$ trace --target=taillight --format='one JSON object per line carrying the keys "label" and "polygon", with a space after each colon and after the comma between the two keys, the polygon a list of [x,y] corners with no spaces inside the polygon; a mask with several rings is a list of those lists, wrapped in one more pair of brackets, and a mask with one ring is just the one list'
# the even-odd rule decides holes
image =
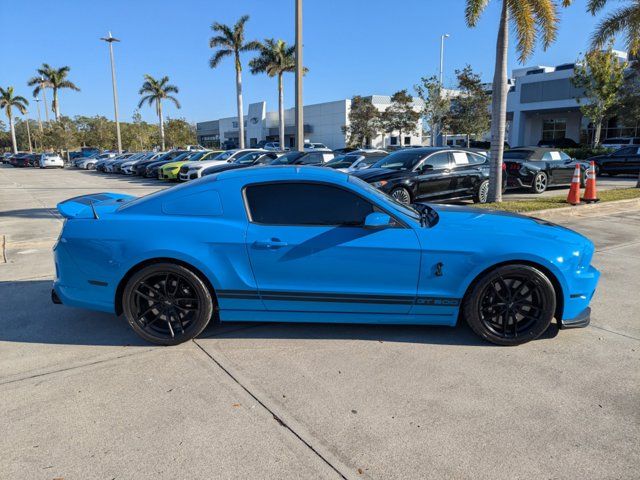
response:
{"label": "taillight", "polygon": [[506,165],[505,163],[502,163],[502,170],[505,171],[507,170]]}

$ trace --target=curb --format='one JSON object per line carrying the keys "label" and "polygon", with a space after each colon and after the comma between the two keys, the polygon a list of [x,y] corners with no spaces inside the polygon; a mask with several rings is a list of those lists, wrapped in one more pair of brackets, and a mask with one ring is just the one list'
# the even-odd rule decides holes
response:
{"label": "curb", "polygon": [[523,215],[533,216],[545,220],[552,220],[556,218],[560,218],[581,217],[586,216],[588,217],[605,215],[618,213],[630,210],[640,209],[640,198],[630,199],[598,203],[556,208],[527,212],[522,212]]}

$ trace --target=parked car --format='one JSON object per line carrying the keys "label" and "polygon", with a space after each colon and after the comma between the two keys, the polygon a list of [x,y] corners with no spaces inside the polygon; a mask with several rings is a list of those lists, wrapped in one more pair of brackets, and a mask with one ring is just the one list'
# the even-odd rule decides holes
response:
{"label": "parked car", "polygon": [[325,150],[329,150],[327,146],[325,144],[321,143],[313,143],[307,142],[305,143],[304,144],[304,149],[306,150],[321,149]]}
{"label": "parked car", "polygon": [[64,168],[65,164],[61,156],[56,153],[43,153],[38,155],[38,166],[41,168]]}
{"label": "parked car", "polygon": [[116,168],[123,162],[129,159],[133,159],[135,157],[139,154],[129,153],[124,153],[106,161],[101,169],[106,173],[117,173]]}
{"label": "parked car", "polygon": [[17,153],[9,158],[9,163],[14,167],[23,168],[32,166],[30,162],[29,153]]}
{"label": "parked car", "polygon": [[537,145],[538,147],[553,148],[557,149],[568,148],[578,148],[580,145],[572,139],[568,138],[558,138],[555,139],[540,140]]}
{"label": "parked car", "polygon": [[137,152],[139,153],[134,153],[128,156],[123,156],[119,157],[116,161],[107,164],[106,169],[108,172],[115,173],[122,173],[121,170],[122,166],[125,162],[132,161],[136,161],[146,157],[148,152]]}
{"label": "parked car", "polygon": [[265,142],[260,148],[271,151],[281,151],[280,142]]}
{"label": "parked car", "polygon": [[197,162],[188,162],[181,166],[178,179],[184,181],[193,180],[201,177],[201,175],[204,169],[210,166],[227,162],[251,152],[267,152],[263,149],[248,149],[234,149],[225,151],[208,160]]}
{"label": "parked car", "polygon": [[559,150],[536,147],[519,147],[504,152],[503,159],[508,177],[507,188],[528,188],[534,193],[543,193],[549,186],[566,185],[571,183],[576,164],[580,164],[582,169],[581,182],[583,186],[586,179],[586,169],[589,165],[587,162],[576,160]]}
{"label": "parked car", "polygon": [[359,148],[351,147],[346,147],[342,148],[334,149],[333,151],[336,156],[343,155],[350,153],[354,151],[359,150]]}
{"label": "parked car", "polygon": [[225,171],[235,169],[261,165],[267,165],[284,153],[282,152],[251,152],[227,162],[222,163],[209,166],[202,171],[201,176],[205,176],[219,173]]}
{"label": "parked car", "polygon": [[139,161],[134,164],[133,170],[135,171],[135,175],[143,176],[145,174],[147,166],[154,162],[159,161],[165,160],[170,161],[181,155],[186,152],[183,150],[173,150],[154,158]]}
{"label": "parked car", "polygon": [[585,161],[589,162],[594,161],[597,175],[605,174],[613,176],[619,174],[632,174],[637,175],[640,171],[640,146],[627,146],[606,155],[601,155],[589,158]]}
{"label": "parked car", "polygon": [[216,155],[223,152],[219,151],[204,150],[198,152],[194,155],[188,158],[184,158],[178,157],[164,165],[160,169],[158,176],[159,179],[166,180],[178,180],[178,178],[180,167],[188,161],[204,161],[212,158]]}
{"label": "parked car", "polygon": [[346,172],[350,172],[365,169],[370,167],[376,163],[381,159],[388,155],[388,152],[381,150],[356,150],[345,155],[341,155],[326,163],[325,166],[330,168],[334,168]]}
{"label": "parked car", "polygon": [[114,158],[117,154],[113,152],[105,152],[97,155],[84,158],[80,158],[76,160],[74,164],[77,168],[86,169],[95,169],[98,162],[103,161]]}
{"label": "parked car", "polygon": [[132,154],[125,153],[123,154],[117,154],[110,156],[104,157],[98,160],[95,164],[95,170],[99,172],[105,172],[106,166],[112,162],[117,160],[125,155],[128,157]]}
{"label": "parked car", "polygon": [[488,158],[471,151],[446,147],[421,147],[423,148],[401,150],[394,152],[385,157],[368,169],[352,172],[353,175],[371,184],[401,203],[406,204],[429,200],[472,198],[475,203],[487,203],[489,180]]}
{"label": "parked car", "polygon": [[167,164],[174,162],[181,161],[187,162],[197,154],[200,152],[193,149],[193,151],[186,151],[176,157],[172,159],[160,159],[147,165],[146,170],[145,168],[144,176],[148,178],[160,178],[160,169]]}
{"label": "parked car", "polygon": [[607,149],[612,150],[616,150],[624,147],[631,146],[640,146],[640,137],[615,137],[606,139],[601,142],[601,146]]}
{"label": "parked car", "polygon": [[127,175],[133,175],[136,173],[135,168],[138,163],[156,160],[168,152],[149,152],[142,157],[138,159],[130,160],[130,159],[124,162],[120,165],[120,173]]}
{"label": "parked car", "polygon": [[[598,283],[599,273],[591,264],[595,246],[587,238],[566,228],[526,216],[443,205],[406,207],[356,178],[330,169],[283,167],[233,170],[176,188],[170,188],[141,198],[115,193],[90,194],[69,199],[56,206],[66,220],[53,252],[57,270],[51,296],[54,303],[123,315],[139,337],[157,344],[176,345],[198,336],[210,322],[265,321],[443,325],[454,327],[462,317],[482,339],[501,345],[518,345],[542,336],[555,316],[561,328],[587,326],[590,320],[589,304]],[[149,232],[163,231],[150,239]]]}
{"label": "parked car", "polygon": [[270,165],[312,165],[321,166],[333,159],[335,155],[331,150],[327,149],[319,150],[321,149],[314,149],[302,152],[296,151],[288,152],[269,162]]}

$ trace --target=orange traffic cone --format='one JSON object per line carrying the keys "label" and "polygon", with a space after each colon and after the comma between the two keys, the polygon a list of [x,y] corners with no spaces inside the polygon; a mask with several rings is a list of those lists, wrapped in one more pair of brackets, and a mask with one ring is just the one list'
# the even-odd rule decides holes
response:
{"label": "orange traffic cone", "polygon": [[578,163],[575,168],[569,192],[567,198],[566,202],[572,205],[576,205],[580,204],[580,174],[581,176],[580,164]]}
{"label": "orange traffic cone", "polygon": [[596,183],[595,162],[592,161],[589,168],[587,169],[586,180],[585,192],[584,196],[582,200],[587,203],[594,203],[599,201],[598,197],[597,199]]}

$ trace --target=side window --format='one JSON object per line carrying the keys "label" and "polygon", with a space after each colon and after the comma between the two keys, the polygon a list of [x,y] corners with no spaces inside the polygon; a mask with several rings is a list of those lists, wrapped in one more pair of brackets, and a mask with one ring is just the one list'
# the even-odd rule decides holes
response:
{"label": "side window", "polygon": [[424,161],[423,165],[428,165],[432,166],[434,170],[440,170],[444,169],[449,168],[450,164],[450,158],[448,152],[439,152],[434,154],[429,157]]}
{"label": "side window", "polygon": [[470,161],[469,157],[466,152],[456,151],[452,152],[451,152],[455,166],[464,166],[469,165]]}
{"label": "side window", "polygon": [[251,221],[258,224],[304,226],[359,226],[363,225],[365,217],[374,211],[373,205],[368,201],[349,191],[329,185],[308,183],[273,183],[247,186],[245,190],[246,199]]}
{"label": "side window", "polygon": [[545,152],[542,156],[541,160],[544,161],[551,161],[552,159],[551,152]]}
{"label": "side window", "polygon": [[559,152],[561,160],[567,161],[568,160],[572,160],[570,156],[564,152]]}
{"label": "side window", "polygon": [[307,155],[306,155],[300,159],[299,164],[306,165],[316,165],[322,163],[323,158],[321,153],[311,153]]}
{"label": "side window", "polygon": [[620,149],[614,153],[614,156],[623,156],[635,154],[636,148],[629,147],[625,147],[625,148]]}
{"label": "side window", "polygon": [[474,165],[481,165],[487,163],[488,161],[487,157],[483,156],[483,155],[471,153],[467,153],[470,163]]}

